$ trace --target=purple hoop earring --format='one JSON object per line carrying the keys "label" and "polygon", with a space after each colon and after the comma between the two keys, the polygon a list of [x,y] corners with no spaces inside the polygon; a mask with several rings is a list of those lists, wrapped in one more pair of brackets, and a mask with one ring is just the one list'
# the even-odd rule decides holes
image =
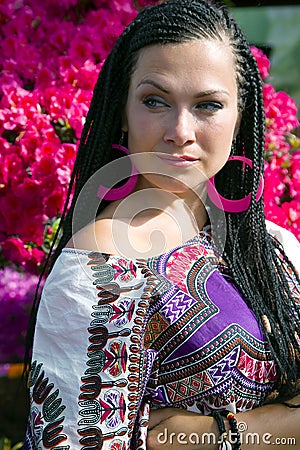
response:
{"label": "purple hoop earring", "polygon": [[[246,197],[236,200],[231,200],[227,199],[219,194],[215,186],[214,176],[207,181],[207,192],[208,196],[214,205],[226,212],[233,213],[237,213],[246,211],[249,208],[251,200],[251,192]],[[228,161],[235,160],[241,161],[253,168],[253,163],[249,158],[242,156],[232,156],[228,158]],[[257,194],[256,195],[256,201],[258,202],[263,194],[264,184],[264,180],[261,175]]]}
{"label": "purple hoop earring", "polygon": [[[135,187],[137,183],[138,179],[138,172],[134,165],[132,164],[131,174],[125,184],[119,187],[115,188],[110,188],[100,185],[97,192],[97,196],[102,199],[113,201],[121,199],[125,197],[131,193]],[[121,151],[127,155],[129,155],[129,150],[125,147],[121,145],[117,144],[113,144],[112,147],[113,148]]]}

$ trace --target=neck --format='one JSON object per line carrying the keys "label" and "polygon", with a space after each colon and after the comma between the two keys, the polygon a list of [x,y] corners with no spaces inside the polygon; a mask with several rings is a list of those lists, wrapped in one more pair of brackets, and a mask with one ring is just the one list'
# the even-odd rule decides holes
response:
{"label": "neck", "polygon": [[[138,209],[137,204],[140,209],[138,214],[140,218],[144,217],[145,221],[158,216],[163,213],[167,213],[171,217],[172,217],[180,223],[186,223],[193,226],[194,230],[198,232],[202,229],[207,221],[208,215],[205,208],[206,191],[205,184],[201,184],[195,191],[189,189],[179,192],[171,192],[157,187],[149,183],[144,178],[137,186],[133,194],[133,198],[136,212]],[[131,214],[130,209],[127,213]]]}

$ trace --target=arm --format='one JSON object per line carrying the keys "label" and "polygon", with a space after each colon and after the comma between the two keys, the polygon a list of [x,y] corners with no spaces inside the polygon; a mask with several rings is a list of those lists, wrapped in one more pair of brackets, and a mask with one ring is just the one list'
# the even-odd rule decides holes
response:
{"label": "arm", "polygon": [[[205,416],[174,408],[167,408],[166,410],[154,411],[151,414],[147,444],[147,450],[178,450],[182,449],[191,450],[195,449],[208,450],[217,450],[218,446],[217,442],[220,434],[215,419],[209,416]],[[276,449],[298,448],[300,441],[300,431],[299,427],[300,413],[300,408],[290,408],[281,404],[271,404],[260,407],[248,412],[236,414],[237,423],[244,427],[245,431],[241,433],[242,450],[265,450],[270,449],[270,445],[274,445]],[[229,426],[226,419],[224,419],[226,430],[229,431]],[[207,433],[211,433],[211,443],[208,443],[208,437]],[[295,399],[295,403],[299,403],[299,397]]]}
{"label": "arm", "polygon": [[137,421],[139,430],[143,435],[143,441],[138,448],[146,450],[145,437],[149,412],[146,404],[139,410],[139,402],[143,394],[142,387],[146,385],[145,374],[150,372],[152,360],[140,344],[143,338],[142,329],[148,305],[147,299],[151,292],[148,282],[138,264],[134,261],[96,252],[68,251],[61,254],[46,282],[41,300],[35,334],[30,381],[30,418],[25,440],[24,450],[35,448],[46,449],[53,448],[78,449],[83,447],[87,450],[92,448],[111,449],[118,444],[127,449],[132,447],[131,440],[135,439],[132,431]]}

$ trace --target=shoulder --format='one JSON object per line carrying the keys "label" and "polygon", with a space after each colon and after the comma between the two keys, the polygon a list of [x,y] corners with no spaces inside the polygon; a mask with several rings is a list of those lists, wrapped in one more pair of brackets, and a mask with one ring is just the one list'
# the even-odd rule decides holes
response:
{"label": "shoulder", "polygon": [[74,248],[80,250],[97,251],[103,253],[112,254],[116,254],[117,250],[114,235],[113,225],[113,220],[109,218],[104,218],[90,223],[73,235],[72,237],[66,246],[66,248]]}
{"label": "shoulder", "polygon": [[266,219],[266,226],[268,233],[276,238],[281,244],[286,254],[295,267],[299,274],[300,272],[300,244],[298,240],[294,234],[288,230]]}

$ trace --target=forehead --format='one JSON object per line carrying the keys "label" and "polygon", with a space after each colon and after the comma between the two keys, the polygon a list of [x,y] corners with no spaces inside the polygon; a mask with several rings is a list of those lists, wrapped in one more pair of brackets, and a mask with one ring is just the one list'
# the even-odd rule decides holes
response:
{"label": "forehead", "polygon": [[199,39],[177,44],[157,44],[146,47],[139,51],[136,65],[131,78],[131,85],[137,84],[144,78],[150,75],[165,77],[170,83],[175,82],[180,82],[188,85],[200,83],[212,83],[217,82],[236,86],[236,73],[235,60],[232,49],[227,39],[222,40],[217,40]]}

